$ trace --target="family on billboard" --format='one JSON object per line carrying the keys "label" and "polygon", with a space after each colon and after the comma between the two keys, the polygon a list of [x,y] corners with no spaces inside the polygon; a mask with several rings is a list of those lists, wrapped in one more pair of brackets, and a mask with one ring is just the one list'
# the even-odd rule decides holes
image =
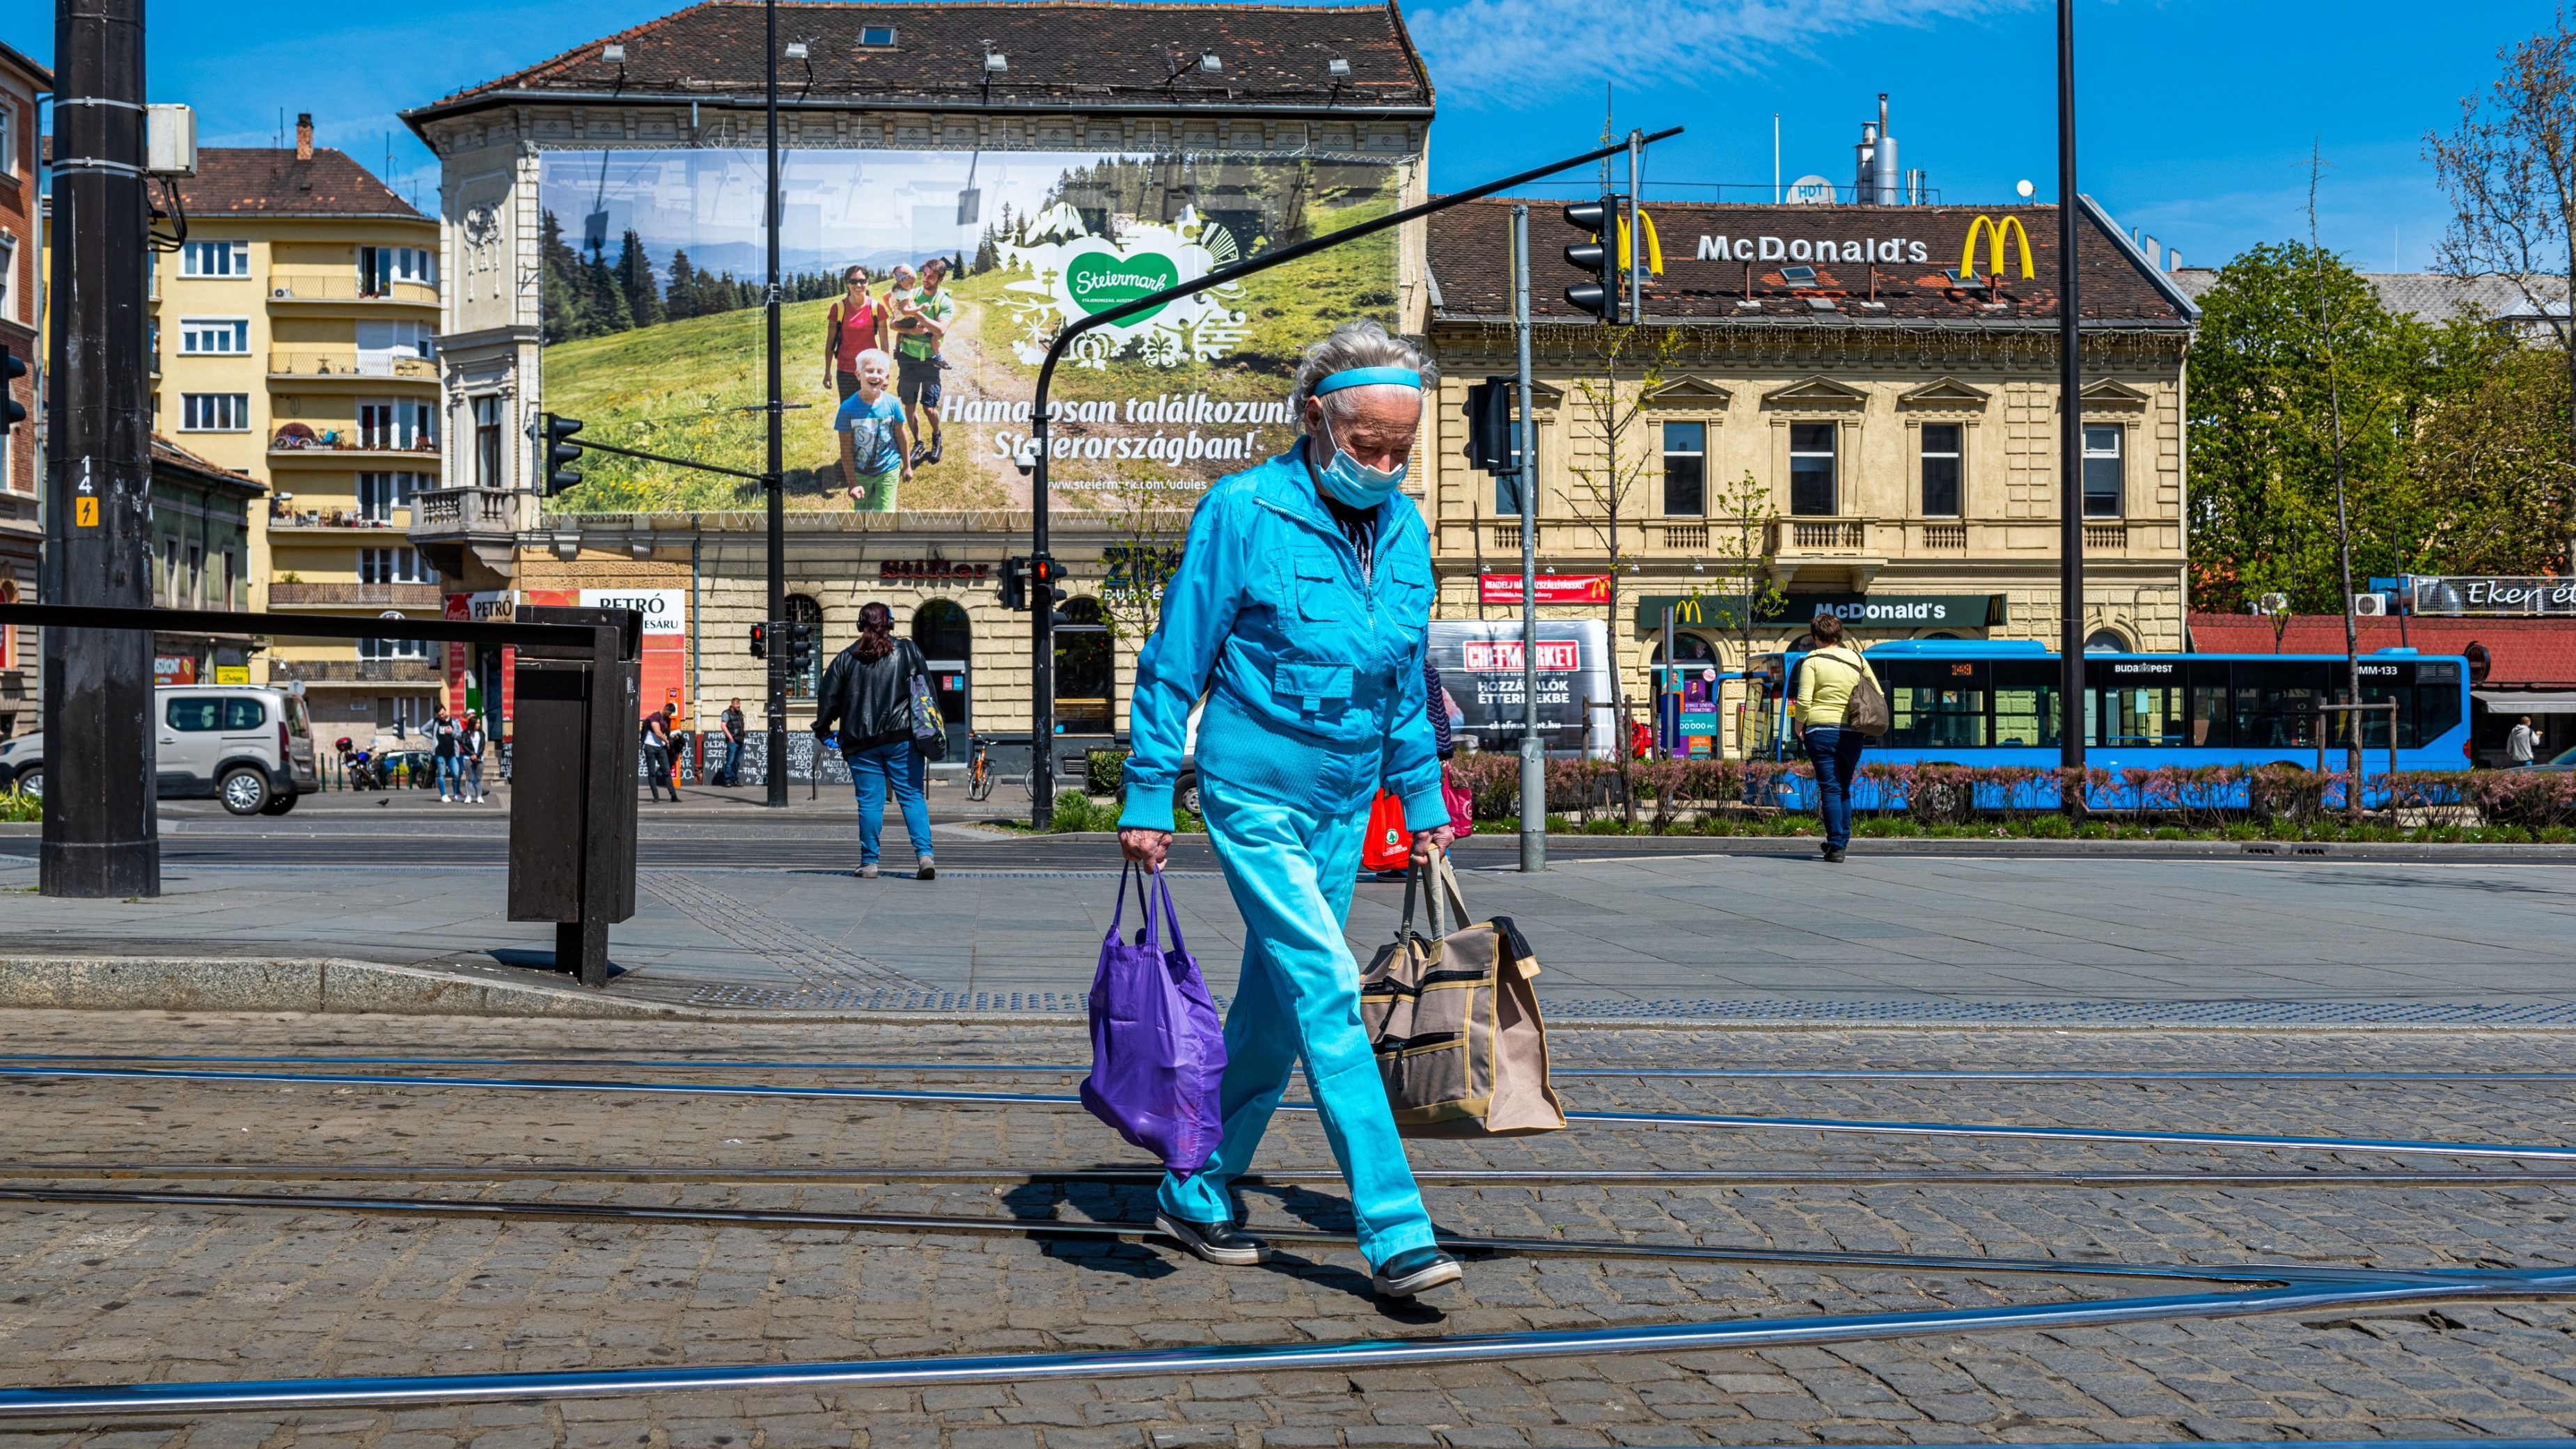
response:
{"label": "family on billboard", "polygon": [[[1028,505],[1024,452],[1038,364],[1063,326],[1293,240],[1386,213],[1399,203],[1400,172],[1380,162],[1169,154],[791,150],[782,158],[782,326],[822,353],[821,373],[790,369],[787,424],[790,506],[864,511],[1009,509]],[[548,402],[589,419],[599,433],[647,436],[699,461],[759,470],[765,446],[757,415],[763,269],[760,153],[710,150],[549,153],[541,164]],[[1301,423],[1284,405],[1294,360],[1313,338],[1356,314],[1393,321],[1398,271],[1391,233],[1150,310],[1079,339],[1055,383],[1051,483],[1064,507],[1185,509],[1213,481],[1287,449]],[[756,507],[755,488],[633,460],[603,457],[557,505],[577,512]]]}

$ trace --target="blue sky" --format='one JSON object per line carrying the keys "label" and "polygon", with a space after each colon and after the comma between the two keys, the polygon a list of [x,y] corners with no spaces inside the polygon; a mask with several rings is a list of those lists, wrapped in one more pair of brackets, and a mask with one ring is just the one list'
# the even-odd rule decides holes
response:
{"label": "blue sky", "polygon": [[[1774,112],[1780,115],[1785,173],[1847,178],[1860,124],[1887,90],[1904,165],[1924,168],[1945,201],[2005,201],[2023,177],[2054,197],[2053,7],[2045,0],[1652,0],[1615,7],[1569,0],[1413,0],[1406,9],[1441,92],[1433,146],[1434,186],[1456,187],[1583,147],[1601,130],[1607,79],[1619,125],[1687,125],[1689,134],[1656,150],[1647,195],[1709,196],[1657,182],[1769,183]],[[2318,206],[2323,239],[2367,270],[2427,268],[2445,216],[2421,137],[2457,120],[2459,100],[2492,82],[2496,49],[2549,23],[2552,0],[2469,0],[2435,8],[2367,0],[2077,0],[2082,185],[2116,215],[2211,265],[2256,242],[2304,235],[2310,144],[2321,144],[2327,164]],[[430,201],[435,168],[393,113],[667,11],[681,0],[378,0],[372,5],[265,0],[163,4],[152,6],[147,67],[154,99],[194,103],[206,144],[268,144],[284,115],[313,111],[324,142],[381,166],[389,143],[396,183]],[[50,60],[50,5],[10,5],[1,39]]]}

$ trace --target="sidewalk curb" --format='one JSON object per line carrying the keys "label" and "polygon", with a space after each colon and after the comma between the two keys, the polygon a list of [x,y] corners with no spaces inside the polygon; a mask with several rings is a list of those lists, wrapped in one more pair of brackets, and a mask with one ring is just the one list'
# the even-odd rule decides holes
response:
{"label": "sidewalk curb", "polygon": [[335,958],[0,957],[0,1009],[215,1012],[260,1012],[739,1021],[759,1018],[757,1013],[708,1011],[444,971]]}

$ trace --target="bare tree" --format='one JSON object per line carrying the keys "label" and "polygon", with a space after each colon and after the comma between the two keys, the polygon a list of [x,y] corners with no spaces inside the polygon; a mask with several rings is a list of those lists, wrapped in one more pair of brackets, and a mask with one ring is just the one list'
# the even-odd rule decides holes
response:
{"label": "bare tree", "polygon": [[[1605,604],[1609,651],[1608,667],[1615,691],[1622,680],[1619,603],[1621,571],[1628,558],[1621,524],[1623,515],[1633,516],[1632,499],[1659,465],[1651,431],[1645,424],[1646,415],[1682,345],[1679,327],[1623,326],[1599,329],[1598,373],[1581,376],[1570,385],[1569,418],[1584,435],[1569,437],[1567,451],[1572,496],[1580,516],[1601,546],[1610,579]],[[1626,759],[1625,716],[1621,717],[1619,758]],[[1633,378],[1621,377],[1623,366],[1637,369]]]}
{"label": "bare tree", "polygon": [[[2437,254],[2442,270],[2461,278],[2500,274],[2511,282],[2529,308],[2555,335],[2576,391],[2576,333],[2565,306],[2576,290],[2576,84],[2576,37],[2562,8],[2547,31],[2498,51],[2503,70],[2485,98],[2463,98],[2459,125],[2448,135],[2427,133],[2427,153],[2452,204],[2453,216]],[[2571,416],[2565,437],[2568,456],[2576,461],[2576,416]]]}
{"label": "bare tree", "polygon": [[[1783,607],[1787,596],[1772,572],[1779,513],[1770,489],[1749,470],[1710,499],[1711,512],[1725,551],[1718,557],[1717,574],[1726,582],[1726,593],[1739,634],[1738,668],[1749,673],[1756,630],[1763,615]],[[1744,758],[1751,758],[1751,744],[1738,729],[1738,747]]]}

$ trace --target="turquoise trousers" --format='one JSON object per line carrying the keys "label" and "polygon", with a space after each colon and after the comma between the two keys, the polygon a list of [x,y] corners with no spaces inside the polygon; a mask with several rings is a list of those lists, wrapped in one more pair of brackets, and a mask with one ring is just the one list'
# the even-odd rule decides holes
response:
{"label": "turquoise trousers", "polygon": [[1162,1209],[1193,1223],[1231,1222],[1230,1183],[1247,1170],[1294,1067],[1301,1061],[1334,1155],[1348,1183],[1361,1251],[1374,1268],[1406,1250],[1434,1245],[1434,1231],[1412,1176],[1358,1009],[1359,968],[1342,936],[1366,832],[1367,795],[1355,810],[1266,799],[1263,791],[1220,781],[1202,772],[1199,779],[1207,826],[1248,937],[1241,973],[1224,1028],[1228,1060],[1221,1087],[1222,1142],[1205,1168],[1185,1180],[1167,1175],[1158,1193]]}

